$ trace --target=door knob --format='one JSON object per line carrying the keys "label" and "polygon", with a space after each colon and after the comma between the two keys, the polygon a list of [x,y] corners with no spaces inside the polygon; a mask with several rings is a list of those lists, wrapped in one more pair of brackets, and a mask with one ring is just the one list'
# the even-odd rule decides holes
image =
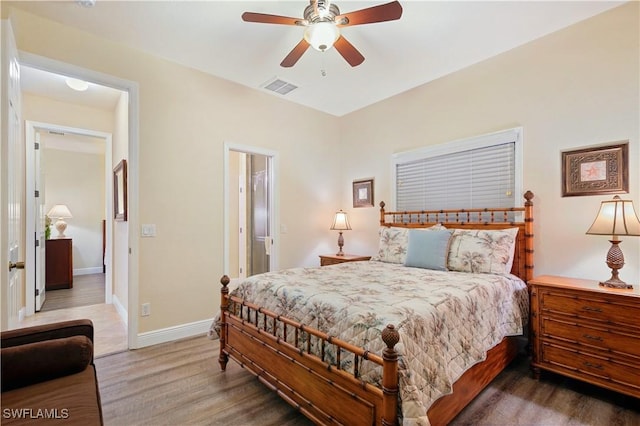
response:
{"label": "door knob", "polygon": [[10,271],[15,268],[18,269],[24,269],[25,267],[25,262],[21,261],[13,263],[14,262],[9,261],[9,271]]}

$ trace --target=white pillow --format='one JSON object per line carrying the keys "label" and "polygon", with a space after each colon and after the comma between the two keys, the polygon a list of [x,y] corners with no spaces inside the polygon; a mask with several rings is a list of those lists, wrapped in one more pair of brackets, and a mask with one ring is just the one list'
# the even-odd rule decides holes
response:
{"label": "white pillow", "polygon": [[487,230],[455,229],[451,238],[448,255],[447,266],[449,270],[463,272],[502,274],[509,274],[512,266],[518,228],[510,228],[501,230]]}

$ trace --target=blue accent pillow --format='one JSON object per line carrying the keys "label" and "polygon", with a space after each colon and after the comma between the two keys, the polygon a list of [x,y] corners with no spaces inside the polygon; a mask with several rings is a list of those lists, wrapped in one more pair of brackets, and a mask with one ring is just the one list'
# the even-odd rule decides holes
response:
{"label": "blue accent pillow", "polygon": [[424,230],[410,229],[408,236],[408,248],[405,262],[405,266],[444,271],[447,271],[447,258],[450,238],[452,234],[452,230],[442,229],[444,230],[432,230],[426,231]]}

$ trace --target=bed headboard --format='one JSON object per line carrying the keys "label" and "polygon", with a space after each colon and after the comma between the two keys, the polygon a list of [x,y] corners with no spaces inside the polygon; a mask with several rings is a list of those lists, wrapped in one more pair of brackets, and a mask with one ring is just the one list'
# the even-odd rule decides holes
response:
{"label": "bed headboard", "polygon": [[380,202],[380,225],[389,227],[424,228],[440,223],[451,229],[459,228],[470,229],[500,229],[517,227],[519,229],[516,240],[513,265],[511,273],[518,276],[526,282],[533,278],[534,265],[533,260],[534,249],[533,238],[533,202],[534,194],[530,191],[526,191],[524,195],[524,207],[492,208],[449,210],[436,210],[389,212],[385,211],[385,202]]}

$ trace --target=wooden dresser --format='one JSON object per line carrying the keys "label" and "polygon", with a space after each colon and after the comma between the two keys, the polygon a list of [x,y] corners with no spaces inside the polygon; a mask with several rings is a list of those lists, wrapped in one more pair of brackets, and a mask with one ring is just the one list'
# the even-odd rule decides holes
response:
{"label": "wooden dresser", "polygon": [[597,385],[635,397],[640,397],[640,292],[637,283],[632,290],[622,290],[603,288],[595,281],[553,276],[541,276],[529,281],[531,300],[532,366],[534,377],[539,378],[540,368]]}
{"label": "wooden dresser", "polygon": [[73,287],[73,269],[72,246],[72,239],[68,238],[46,239],[45,264],[45,286],[46,290],[53,290]]}
{"label": "wooden dresser", "polygon": [[366,261],[370,260],[371,256],[366,256],[346,254],[342,256],[332,255],[320,255],[320,265],[324,266],[342,263],[347,262],[362,261]]}

